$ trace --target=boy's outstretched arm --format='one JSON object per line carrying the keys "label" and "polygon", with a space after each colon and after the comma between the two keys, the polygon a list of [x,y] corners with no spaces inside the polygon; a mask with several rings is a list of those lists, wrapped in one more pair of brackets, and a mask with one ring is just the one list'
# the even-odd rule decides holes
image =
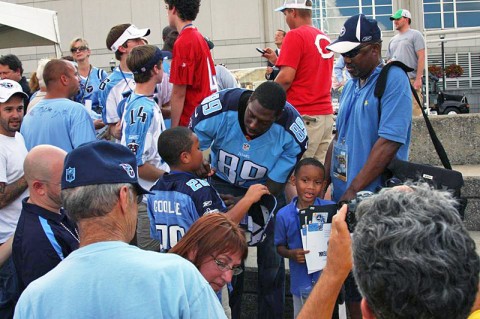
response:
{"label": "boy's outstretched arm", "polygon": [[265,185],[259,184],[254,185],[250,186],[246,194],[229,210],[226,214],[230,219],[236,223],[239,223],[248,212],[252,204],[257,202],[265,194],[270,194],[269,190]]}
{"label": "boy's outstretched arm", "polygon": [[277,253],[281,256],[295,261],[298,263],[305,263],[306,261],[304,256],[310,252],[309,250],[305,250],[301,248],[295,249],[289,249],[285,246],[281,245],[277,245]]}

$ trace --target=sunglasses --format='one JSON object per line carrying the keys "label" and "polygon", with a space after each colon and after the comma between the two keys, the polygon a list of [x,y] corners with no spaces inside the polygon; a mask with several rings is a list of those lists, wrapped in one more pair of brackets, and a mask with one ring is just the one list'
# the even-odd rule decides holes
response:
{"label": "sunglasses", "polygon": [[355,57],[360,53],[362,49],[369,46],[374,43],[367,43],[369,44],[359,46],[354,49],[347,52],[340,54],[344,57],[352,59]]}
{"label": "sunglasses", "polygon": [[82,46],[78,47],[73,47],[70,49],[71,53],[74,53],[78,51],[84,51],[88,50],[88,47],[86,46]]}

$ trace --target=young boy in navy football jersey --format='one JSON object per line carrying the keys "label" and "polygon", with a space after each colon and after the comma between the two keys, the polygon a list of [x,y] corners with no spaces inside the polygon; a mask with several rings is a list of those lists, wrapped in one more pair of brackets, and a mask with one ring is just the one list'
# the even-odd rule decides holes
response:
{"label": "young boy in navy football jersey", "polygon": [[291,284],[290,285],[294,303],[294,318],[296,318],[302,306],[300,295],[300,291],[309,287],[313,287],[319,276],[320,272],[308,274],[305,258],[309,251],[303,249],[300,228],[299,211],[313,205],[320,206],[324,205],[335,204],[334,202],[325,200],[318,198],[325,185],[325,173],[324,166],[317,160],[313,158],[303,158],[296,166],[291,182],[296,189],[298,196],[294,198],[291,203],[281,209],[278,213],[276,217],[274,241],[278,254],[289,259]]}
{"label": "young boy in navy football jersey", "polygon": [[170,167],[170,173],[165,173],[151,189],[154,195],[148,195],[147,206],[150,219],[150,232],[152,237],[160,240],[160,250],[164,251],[168,250],[176,244],[196,220],[206,213],[225,212],[234,222],[239,223],[246,214],[252,204],[256,202],[265,194],[269,194],[268,188],[260,183],[251,186],[244,197],[232,208],[227,212],[227,208],[217,192],[205,179],[201,179],[195,174],[203,164],[203,155],[199,147],[199,141],[196,135],[186,127],[176,127],[162,132],[158,141],[158,151],[161,157]]}

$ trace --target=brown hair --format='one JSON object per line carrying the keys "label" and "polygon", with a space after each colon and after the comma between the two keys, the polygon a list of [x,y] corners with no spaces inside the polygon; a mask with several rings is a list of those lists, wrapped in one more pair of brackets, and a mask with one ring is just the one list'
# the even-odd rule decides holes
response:
{"label": "brown hair", "polygon": [[[235,223],[228,218],[225,214],[217,213],[212,213],[203,216],[196,221],[183,237],[169,252],[177,254],[190,260],[198,269],[206,259],[224,253],[235,253],[240,252],[242,260],[246,260],[248,253],[248,248],[243,230]],[[188,257],[190,252],[195,252],[193,260]]]}
{"label": "brown hair", "polygon": [[[142,72],[135,72],[143,67],[146,67],[149,63],[155,56],[156,51],[158,47],[151,45],[143,45],[141,46],[134,47],[128,56],[126,62],[128,67],[134,74],[134,78],[135,82],[140,83],[145,83],[149,81],[152,77],[152,73],[153,65],[151,68],[147,68]],[[161,69],[163,61],[161,58],[156,64],[159,69]]]}
{"label": "brown hair", "polygon": [[[111,50],[111,47],[123,33],[127,28],[131,26],[131,25],[132,24],[129,23],[125,24],[120,24],[115,26],[111,28],[107,36],[106,41],[106,45],[108,50]],[[115,58],[119,61],[120,61],[122,54],[118,49],[115,53]]]}

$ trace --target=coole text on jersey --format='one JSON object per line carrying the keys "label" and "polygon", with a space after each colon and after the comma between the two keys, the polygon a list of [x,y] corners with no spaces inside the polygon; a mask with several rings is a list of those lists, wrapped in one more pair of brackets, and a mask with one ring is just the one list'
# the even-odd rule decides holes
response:
{"label": "coole text on jersey", "polygon": [[162,213],[173,214],[181,216],[182,215],[180,209],[180,203],[176,202],[172,202],[167,200],[154,200],[153,203],[153,208],[155,213]]}

